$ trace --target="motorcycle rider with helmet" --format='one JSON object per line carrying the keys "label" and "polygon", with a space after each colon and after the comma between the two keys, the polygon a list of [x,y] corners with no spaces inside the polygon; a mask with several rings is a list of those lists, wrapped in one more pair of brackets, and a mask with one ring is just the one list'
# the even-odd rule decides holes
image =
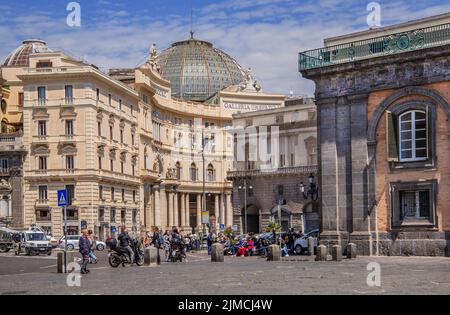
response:
{"label": "motorcycle rider with helmet", "polygon": [[133,264],[134,260],[134,252],[130,245],[133,240],[132,239],[129,235],[126,227],[123,227],[122,231],[118,237],[120,247],[121,247],[127,250],[130,261],[130,264]]}

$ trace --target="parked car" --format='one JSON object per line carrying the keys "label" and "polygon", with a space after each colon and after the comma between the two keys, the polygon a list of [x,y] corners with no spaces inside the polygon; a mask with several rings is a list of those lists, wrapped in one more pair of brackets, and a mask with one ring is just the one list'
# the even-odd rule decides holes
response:
{"label": "parked car", "polygon": [[0,228],[0,253],[5,253],[10,251],[13,247],[14,243],[12,237],[14,231],[11,230],[6,228]]}
{"label": "parked car", "polygon": [[294,245],[294,249],[296,254],[299,255],[308,250],[308,245],[307,241],[309,237],[313,237],[314,247],[315,250],[318,244],[319,233],[319,229],[314,229],[296,240]]}
{"label": "parked car", "polygon": [[[82,235],[68,235],[67,238],[67,249],[70,250],[75,250],[79,248],[79,240],[81,236]],[[96,240],[96,248],[98,251],[102,251],[106,248],[106,244],[104,242]],[[65,236],[61,237],[58,243],[58,247],[60,248],[64,248],[65,246]]]}

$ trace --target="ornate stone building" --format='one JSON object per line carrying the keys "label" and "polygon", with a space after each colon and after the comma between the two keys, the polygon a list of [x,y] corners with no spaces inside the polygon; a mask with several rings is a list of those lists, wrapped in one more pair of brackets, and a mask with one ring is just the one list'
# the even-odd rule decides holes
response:
{"label": "ornate stone building", "polygon": [[302,75],[315,81],[318,116],[319,156],[319,176],[321,188],[322,227],[321,241],[326,244],[340,243],[345,246],[349,242],[357,243],[359,254],[408,255],[449,255],[450,231],[450,123],[450,66],[450,13],[424,19],[325,40],[324,48],[301,53],[299,62]]}
{"label": "ornate stone building", "polygon": [[[319,216],[317,203],[310,197],[305,198],[301,192],[300,183],[308,184],[310,174],[315,175],[317,171],[317,125],[315,104],[312,99],[304,98],[286,99],[286,107],[233,115],[234,140],[234,170],[228,173],[228,178],[233,180],[233,194],[234,224],[241,233],[256,233],[265,232],[267,226],[270,221],[280,222],[284,232],[293,227],[297,231],[308,232],[319,227]],[[279,217],[281,209],[281,221]]]}
{"label": "ornate stone building", "polygon": [[62,210],[57,206],[56,193],[58,189],[67,189],[69,196],[68,218],[69,233],[76,234],[85,226],[94,230],[102,239],[120,231],[120,227],[125,226],[136,233],[158,226],[164,229],[177,226],[185,231],[198,231],[208,223],[232,225],[231,185],[226,179],[226,172],[232,168],[232,138],[227,131],[232,126],[232,113],[283,107],[285,96],[264,93],[249,71],[244,71],[235,60],[208,42],[192,39],[176,43],[159,55],[153,45],[146,63],[134,69],[118,69],[105,74],[92,65],[57,51],[52,51],[43,40],[27,40],[9,55],[1,68],[10,92],[4,124],[10,132],[23,129],[21,140],[23,147],[23,183],[18,191],[23,198],[23,206],[12,206],[12,216],[18,218],[18,225],[27,226],[35,223],[57,238],[62,234]]}

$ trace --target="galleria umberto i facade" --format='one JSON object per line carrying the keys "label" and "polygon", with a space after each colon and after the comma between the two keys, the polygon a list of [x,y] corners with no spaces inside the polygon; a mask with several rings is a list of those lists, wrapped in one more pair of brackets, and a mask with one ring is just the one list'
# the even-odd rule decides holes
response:
{"label": "galleria umberto i facade", "polygon": [[[227,180],[227,172],[233,169],[233,153],[232,114],[284,107],[285,96],[264,93],[249,71],[245,71],[229,56],[209,43],[191,38],[174,44],[159,55],[153,45],[147,61],[135,69],[118,69],[106,74],[94,66],[51,49],[42,40],[27,40],[8,56],[2,67],[3,88],[2,113],[2,136],[2,155],[18,156],[15,179],[8,171],[2,185],[10,187],[9,206],[5,213],[9,216],[13,226],[28,226],[35,223],[56,237],[62,234],[62,211],[57,205],[56,190],[67,188],[69,197],[68,216],[69,233],[79,233],[81,227],[86,226],[103,238],[114,233],[124,226],[137,233],[157,226],[165,229],[175,225],[187,232],[198,231],[202,226],[202,209],[209,211],[208,215],[217,225],[233,226],[232,193],[232,182]],[[3,168],[8,169],[13,165],[6,162]]]}

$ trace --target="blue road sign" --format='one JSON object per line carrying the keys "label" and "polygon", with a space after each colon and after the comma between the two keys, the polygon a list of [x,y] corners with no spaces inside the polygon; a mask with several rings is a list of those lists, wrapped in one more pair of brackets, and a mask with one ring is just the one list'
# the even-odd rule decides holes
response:
{"label": "blue road sign", "polygon": [[58,190],[57,193],[58,202],[58,206],[63,207],[63,206],[67,206],[67,190],[65,189],[61,190]]}
{"label": "blue road sign", "polygon": [[225,224],[220,224],[220,230],[224,230],[225,228]]}
{"label": "blue road sign", "polygon": [[112,233],[116,233],[117,231],[116,227],[114,225],[112,228],[111,226],[111,231]]}

